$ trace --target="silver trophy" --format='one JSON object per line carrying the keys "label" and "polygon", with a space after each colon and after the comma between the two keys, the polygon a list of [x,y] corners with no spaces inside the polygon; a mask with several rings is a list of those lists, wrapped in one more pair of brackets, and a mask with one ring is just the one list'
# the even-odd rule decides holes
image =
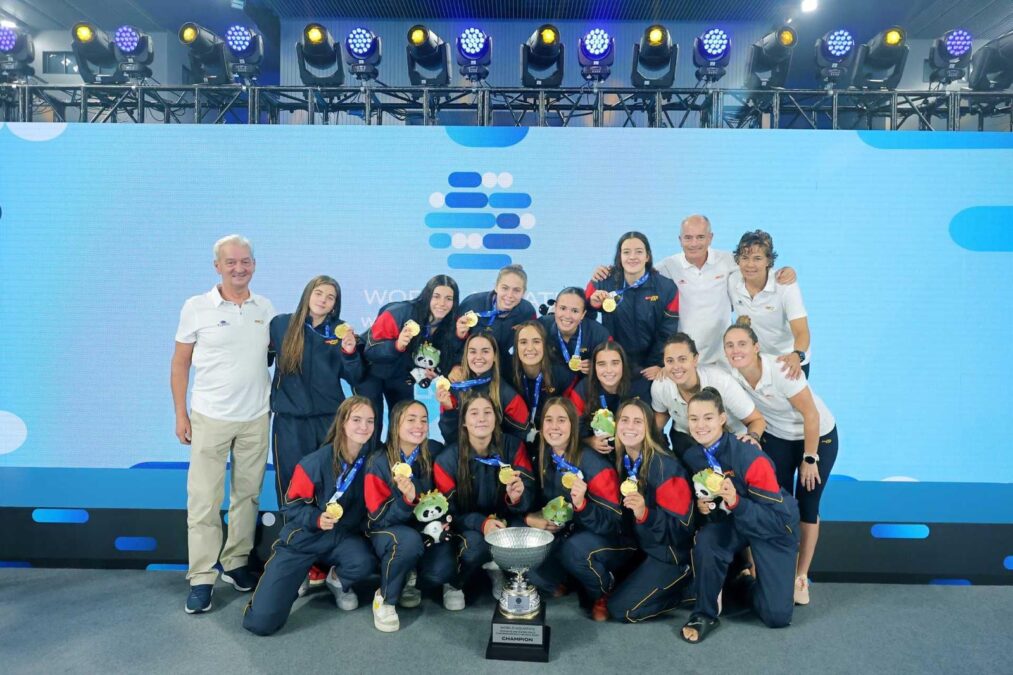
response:
{"label": "silver trophy", "polygon": [[490,532],[485,538],[491,549],[492,557],[499,567],[514,574],[512,581],[505,586],[499,602],[499,612],[505,617],[512,620],[534,619],[539,614],[541,607],[540,597],[537,590],[526,581],[525,572],[540,565],[547,556],[554,537],[552,533],[544,530],[527,527],[510,527]]}

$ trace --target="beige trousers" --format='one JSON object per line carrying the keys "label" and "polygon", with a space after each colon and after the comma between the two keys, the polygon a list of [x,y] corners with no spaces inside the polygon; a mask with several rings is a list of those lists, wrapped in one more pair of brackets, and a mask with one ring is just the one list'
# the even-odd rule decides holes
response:
{"label": "beige trousers", "polygon": [[[187,530],[189,567],[187,578],[192,585],[213,584],[218,574],[213,565],[220,560],[224,571],[246,565],[249,553],[253,547],[255,530],[259,513],[259,498],[265,473],[269,440],[269,412],[249,422],[232,422],[213,419],[194,411],[190,415],[192,432],[190,464],[187,477]],[[226,464],[231,454],[231,463],[227,539],[222,549],[222,525],[220,513],[223,504],[226,480]]]}

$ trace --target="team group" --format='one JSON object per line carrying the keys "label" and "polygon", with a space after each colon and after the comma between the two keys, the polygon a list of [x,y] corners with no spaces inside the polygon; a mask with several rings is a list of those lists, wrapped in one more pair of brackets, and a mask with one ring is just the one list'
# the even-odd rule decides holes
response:
{"label": "team group", "polygon": [[[495,597],[503,591],[503,572],[492,561],[485,535],[499,528],[525,525],[554,533],[551,554],[528,576],[545,596],[578,592],[595,620],[642,621],[686,606],[691,615],[679,635],[697,643],[718,625],[724,594],[744,600],[771,628],[789,625],[795,605],[809,604],[808,573],[818,537],[820,496],[838,453],[834,416],[808,386],[811,352],[807,316],[793,269],[774,270],[776,255],[770,235],[758,230],[744,234],[733,254],[711,248],[711,224],[696,214],[681,223],[682,252],[656,262],[646,235],[633,231],[620,236],[612,264],[597,268],[586,288],[568,287],[538,313],[526,299],[527,273],[517,264],[500,269],[493,290],[461,297],[456,281],[445,275],[433,276],[415,299],[386,305],[363,337],[341,319],[341,286],[329,276],[310,279],[294,313],[276,315],[270,301],[248,289],[256,264],[251,243],[235,234],[213,246],[219,285],[185,302],[176,336],[171,379],[178,439],[192,448],[188,480],[189,614],[209,611],[217,576],[241,591],[255,591],[242,617],[244,628],[261,635],[281,629],[297,596],[324,584],[344,611],[359,606],[352,586],[380,572],[372,607],[375,627],[386,632],[399,630],[397,607],[417,607],[425,589],[436,589],[447,611],[465,608],[465,588],[480,567],[488,573]],[[259,579],[248,569],[269,437],[285,524]],[[443,441],[431,440],[428,407],[414,398],[415,386],[434,389]],[[231,463],[228,535],[222,546],[221,507],[227,461]],[[385,402],[389,414],[385,440],[381,440]],[[194,372],[188,412],[187,391],[191,366]],[[346,399],[341,379],[356,393]]]}

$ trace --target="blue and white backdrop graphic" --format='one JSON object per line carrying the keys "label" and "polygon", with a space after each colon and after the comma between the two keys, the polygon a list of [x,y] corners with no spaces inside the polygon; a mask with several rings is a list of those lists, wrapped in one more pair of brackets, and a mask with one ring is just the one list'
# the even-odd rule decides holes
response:
{"label": "blue and white backdrop graphic", "polygon": [[[213,286],[211,244],[224,233],[241,232],[253,240],[258,265],[253,288],[290,312],[309,277],[326,272],[342,282],[344,316],[363,332],[383,303],[413,297],[433,273],[450,272],[465,294],[491,288],[496,268],[510,261],[525,265],[536,306],[565,285],[583,285],[594,266],[610,261],[618,234],[631,228],[647,232],[658,259],[678,251],[678,223],[687,213],[706,213],[714,223],[716,248],[730,249],[743,231],[761,227],[773,233],[780,263],[796,268],[810,319],[815,357],[812,384],[838,418],[842,450],[825,500],[824,519],[898,523],[953,522],[1013,523],[1013,458],[1006,439],[1010,404],[1009,330],[1002,318],[1013,262],[1013,134],[683,130],[93,125],[0,125],[0,321],[5,337],[0,369],[0,507],[185,509],[186,448],[176,443],[167,373],[182,301]],[[275,508],[273,490],[267,488],[261,506]],[[970,494],[989,508],[967,508]]]}

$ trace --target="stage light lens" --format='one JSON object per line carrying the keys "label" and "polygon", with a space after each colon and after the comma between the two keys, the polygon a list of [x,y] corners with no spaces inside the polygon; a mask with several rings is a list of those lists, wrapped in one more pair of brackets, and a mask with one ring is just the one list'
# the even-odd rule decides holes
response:
{"label": "stage light lens", "polygon": [[253,39],[253,34],[249,29],[241,25],[234,25],[229,27],[226,33],[226,42],[230,50],[235,53],[242,53],[248,51]]}
{"label": "stage light lens", "polygon": [[12,28],[4,27],[0,29],[0,52],[5,53],[13,52],[15,48],[17,40],[17,35]]}
{"label": "stage light lens", "polygon": [[722,57],[729,47],[729,39],[726,32],[716,27],[705,32],[701,39],[701,47],[705,55],[709,57],[713,60]]}
{"label": "stage light lens", "polygon": [[582,42],[585,52],[592,57],[600,57],[606,55],[611,47],[610,36],[604,29],[596,28],[588,32],[583,38]]}
{"label": "stage light lens", "polygon": [[198,30],[193,24],[189,24],[184,26],[181,32],[181,38],[184,43],[189,44],[193,43],[198,38]]}
{"label": "stage light lens", "polygon": [[487,42],[487,36],[484,32],[477,28],[468,28],[460,34],[460,48],[464,55],[468,57],[477,57],[485,50]]}
{"label": "stage light lens", "polygon": [[832,32],[825,40],[825,46],[828,53],[831,57],[841,58],[845,57],[850,53],[854,46],[854,39],[850,32],[844,29],[840,29]]}
{"label": "stage light lens", "polygon": [[410,31],[409,36],[410,42],[414,45],[418,46],[423,44],[426,40],[427,36],[427,30],[421,27],[415,27]]}
{"label": "stage light lens", "polygon": [[74,34],[77,40],[82,43],[90,42],[94,37],[94,32],[90,26],[86,24],[78,24],[74,30]]}
{"label": "stage light lens", "polygon": [[794,31],[790,29],[782,29],[779,33],[778,37],[780,44],[786,47],[791,46],[795,43],[796,39],[796,35]]}
{"label": "stage light lens", "polygon": [[374,48],[375,42],[375,36],[370,30],[363,28],[354,28],[348,35],[346,39],[346,45],[350,53],[359,58],[363,58],[369,55]]}
{"label": "stage light lens", "polygon": [[889,29],[884,38],[885,43],[890,46],[898,46],[903,42],[904,38],[902,31],[898,29]]}
{"label": "stage light lens", "polygon": [[131,26],[125,25],[118,28],[114,35],[114,42],[121,52],[128,54],[134,53],[138,48],[140,41],[140,33]]}
{"label": "stage light lens", "polygon": [[543,28],[540,32],[540,38],[543,43],[549,45],[556,43],[557,35],[556,31],[551,28]]}
{"label": "stage light lens", "polygon": [[966,54],[972,47],[972,38],[968,31],[961,29],[955,29],[947,33],[945,37],[945,48],[951,58],[958,58]]}
{"label": "stage light lens", "polygon": [[657,46],[663,43],[665,36],[665,29],[659,26],[654,26],[648,29],[648,44],[652,46]]}
{"label": "stage light lens", "polygon": [[312,24],[306,28],[305,35],[308,42],[315,45],[323,42],[325,37],[325,32],[319,25]]}

